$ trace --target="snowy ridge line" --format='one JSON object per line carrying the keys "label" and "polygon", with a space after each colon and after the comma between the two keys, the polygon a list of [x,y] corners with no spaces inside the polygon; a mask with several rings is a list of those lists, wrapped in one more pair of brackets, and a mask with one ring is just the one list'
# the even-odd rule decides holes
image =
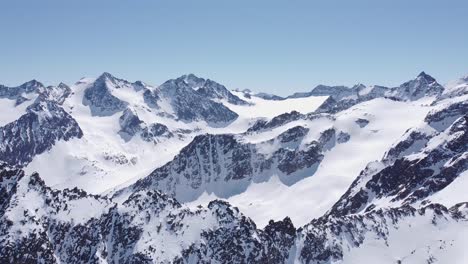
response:
{"label": "snowy ridge line", "polygon": [[429,112],[421,126],[408,131],[403,137],[401,141],[396,144],[389,150],[381,161],[369,164],[353,182],[350,189],[343,195],[338,203],[333,206],[329,213],[337,215],[341,215],[372,211],[376,208],[419,203],[423,204],[431,202],[430,196],[440,191],[449,185],[468,170],[468,111],[468,101],[461,102],[454,100],[452,104]]}
{"label": "snowy ridge line", "polygon": [[7,124],[0,127],[0,262],[11,263],[365,263],[468,263],[465,251],[468,240],[468,198],[466,190],[468,166],[468,98],[466,77],[444,87],[433,78],[423,72],[414,79],[394,88],[358,85],[352,88],[324,86],[313,90],[314,95],[283,100],[270,95],[257,96],[249,91],[230,91],[220,84],[192,75],[184,75],[154,88],[140,81],[130,82],[105,73],[96,79],[83,79],[71,87],[64,85],[48,88],[34,80],[16,88],[0,87],[0,103],[15,119],[0,119]]}
{"label": "snowy ridge line", "polygon": [[[58,188],[64,188],[77,186],[93,193],[101,193],[114,187],[132,183],[169,161],[198,135],[206,133],[215,134],[242,133],[252,128],[252,124],[261,119],[265,122],[270,122],[262,129],[274,128],[273,124],[286,113],[306,115],[310,118],[319,117],[315,112],[337,113],[358,104],[377,98],[387,98],[400,96],[398,100],[413,101],[422,95],[431,96],[440,92],[440,85],[429,75],[422,73],[412,80],[397,88],[357,85],[352,88],[319,86],[307,97],[290,98],[283,100],[270,100],[256,96],[247,91],[238,92],[229,90],[221,84],[189,74],[168,81],[157,87],[152,86],[140,81],[131,82],[113,76],[109,73],[104,73],[97,78],[84,78],[70,87],[64,84],[46,87],[42,84],[34,80],[17,87],[0,86],[0,109],[11,113],[12,119],[22,116],[29,103],[40,101],[55,102],[76,121],[83,133],[83,137],[57,140],[53,142],[54,147],[31,153],[22,158],[28,172],[38,171],[44,175],[47,183]],[[53,159],[70,166],[58,166],[49,163]],[[282,126],[291,121],[291,117],[286,117],[283,123],[279,122],[276,126]],[[333,106],[327,106],[327,100],[335,100]],[[61,180],[62,175],[71,175]],[[8,118],[4,121],[15,121]]]}
{"label": "snowy ridge line", "polygon": [[[466,235],[450,241],[456,232],[467,232],[468,203],[460,203],[448,208],[439,204],[429,204],[418,209],[408,205],[398,208],[381,209],[358,215],[321,217],[298,229],[293,226],[289,218],[276,222],[272,221],[263,229],[257,229],[255,223],[226,202],[214,201],[207,206],[191,210],[183,207],[175,200],[157,191],[136,192],[121,204],[116,204],[107,198],[88,194],[79,190],[53,190],[46,186],[37,174],[28,176],[19,170],[2,166],[0,188],[8,197],[0,212],[1,233],[0,238],[0,260],[7,263],[12,262],[44,261],[48,263],[80,263],[84,260],[91,263],[103,262],[108,263],[120,262],[161,263],[171,262],[182,263],[207,263],[214,261],[221,263],[235,262],[262,263],[308,263],[337,261],[351,259],[377,259],[382,263],[389,263],[395,259],[411,258],[414,263],[433,258],[446,261],[454,257],[466,241]],[[384,251],[393,251],[392,255],[382,258],[381,251],[373,252],[365,249],[368,244],[379,245]],[[88,217],[79,221],[68,213],[79,209],[87,211]],[[406,240],[406,247],[392,241],[402,239]],[[407,236],[412,232],[424,233],[424,236]],[[434,234],[443,239],[435,244],[433,239]],[[423,248],[430,249],[428,255]],[[35,203],[29,200],[34,196]]]}

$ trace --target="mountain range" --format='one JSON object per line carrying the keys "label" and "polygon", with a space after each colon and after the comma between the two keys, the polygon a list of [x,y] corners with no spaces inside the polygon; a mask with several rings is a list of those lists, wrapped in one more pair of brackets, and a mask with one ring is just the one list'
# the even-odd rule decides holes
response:
{"label": "mountain range", "polygon": [[132,82],[104,73],[97,78],[83,78],[72,85],[47,86],[34,79],[16,87],[0,86],[0,263],[467,263],[468,255],[464,250],[468,242],[468,76],[442,85],[429,74],[422,72],[414,78],[396,87],[358,84],[352,87],[319,85],[310,91],[297,93],[285,97],[246,90],[231,90],[212,80],[188,74],[155,86],[139,81]]}

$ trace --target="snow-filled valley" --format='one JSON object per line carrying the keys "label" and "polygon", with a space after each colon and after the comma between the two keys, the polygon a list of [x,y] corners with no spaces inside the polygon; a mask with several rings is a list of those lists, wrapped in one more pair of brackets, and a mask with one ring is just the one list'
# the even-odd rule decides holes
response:
{"label": "snow-filled valley", "polygon": [[[423,71],[417,77],[396,87],[357,85],[353,87],[319,85],[311,91],[286,97],[228,89],[219,83],[190,74],[153,86],[140,81],[130,82],[105,73],[97,78],[84,78],[72,85],[46,86],[35,80],[16,87],[0,87],[0,263],[35,261],[49,263],[260,263],[463,263],[468,261],[463,249],[468,243],[468,199],[466,195],[468,162],[468,78],[464,77],[443,86]],[[408,235],[415,232],[425,234],[418,237]]]}
{"label": "snow-filled valley", "polygon": [[[337,114],[334,121],[324,122],[320,120],[314,120],[307,123],[301,122],[295,122],[290,126],[301,125],[311,128],[311,133],[315,130],[319,132],[332,127],[350,135],[349,141],[337,145],[324,153],[324,159],[313,174],[290,186],[286,186],[274,177],[270,181],[251,185],[245,192],[226,199],[232,204],[254,220],[261,227],[267,225],[270,219],[281,220],[288,215],[295,225],[303,225],[309,222],[311,218],[315,218],[324,214],[339,198],[346,190],[355,178],[366,166],[370,162],[381,159],[386,151],[410,128],[416,126],[425,116],[431,108],[419,102],[396,102],[386,99],[377,99],[354,106]],[[202,202],[206,203],[218,197],[206,194],[190,204],[197,205]],[[362,128],[354,121],[360,119],[369,120],[369,124]],[[301,197],[296,201],[291,201],[291,197]]]}

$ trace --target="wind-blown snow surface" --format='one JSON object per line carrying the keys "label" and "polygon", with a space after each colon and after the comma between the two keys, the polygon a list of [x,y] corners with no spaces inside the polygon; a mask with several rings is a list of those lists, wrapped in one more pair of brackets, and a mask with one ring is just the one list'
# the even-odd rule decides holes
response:
{"label": "wind-blown snow surface", "polygon": [[[369,162],[381,159],[385,152],[403,135],[406,130],[418,124],[426,115],[431,108],[420,101],[410,102],[401,102],[380,98],[359,104],[345,111],[338,113],[335,121],[312,120],[306,123],[299,121],[290,123],[287,127],[291,127],[295,125],[305,125],[313,131],[320,131],[328,127],[333,127],[339,131],[344,131],[350,135],[349,141],[336,146],[326,153],[316,172],[293,185],[287,187],[274,176],[271,181],[251,185],[244,193],[226,199],[232,204],[238,207],[244,213],[255,221],[261,227],[265,226],[270,219],[279,220],[289,216],[295,225],[302,225],[308,222],[312,218],[321,216],[333,205],[349,186],[359,172],[364,169]],[[206,194],[189,205],[195,205],[213,200],[215,196]],[[361,129],[355,121],[359,118],[369,120],[369,124]],[[290,197],[301,197],[292,201]]]}

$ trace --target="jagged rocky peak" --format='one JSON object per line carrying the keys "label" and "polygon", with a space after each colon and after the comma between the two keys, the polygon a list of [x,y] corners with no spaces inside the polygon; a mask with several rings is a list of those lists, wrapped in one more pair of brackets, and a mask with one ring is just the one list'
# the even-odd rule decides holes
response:
{"label": "jagged rocky peak", "polygon": [[417,100],[424,97],[429,96],[439,96],[444,91],[444,87],[437,82],[433,77],[427,74],[423,71],[414,79],[404,83],[400,86],[394,89],[392,95],[400,99],[407,100]]}
{"label": "jagged rocky peak", "polygon": [[105,72],[99,76],[95,81],[95,83],[101,84],[107,86],[109,90],[110,89],[117,89],[125,87],[130,87],[137,91],[145,87],[144,83],[140,81],[132,82],[116,77],[110,73],[106,72]]}
{"label": "jagged rocky peak", "polygon": [[16,100],[16,105],[19,105],[27,101],[51,101],[60,104],[62,104],[64,101],[72,92],[70,87],[63,83],[56,86],[45,86],[37,80],[33,80],[16,87],[12,87],[0,86],[0,98],[7,98],[12,100]]}
{"label": "jagged rocky peak", "polygon": [[113,95],[112,96],[111,90],[114,88],[120,88],[120,84],[123,82],[128,83],[128,82],[114,77],[109,73],[105,72],[99,77],[91,84],[86,88],[83,99],[83,104],[90,107],[91,114],[97,116],[109,116],[121,111],[122,111],[127,107],[128,103],[121,100]]}
{"label": "jagged rocky peak", "polygon": [[417,76],[416,80],[417,79],[420,80],[424,80],[425,82],[429,84],[437,81],[435,80],[437,79],[435,79],[431,76],[427,74],[423,71]]}
{"label": "jagged rocky peak", "polygon": [[107,72],[104,72],[95,80],[99,82],[106,81],[110,81],[114,83],[118,82],[119,81],[125,81],[125,80],[114,77],[111,73]]}
{"label": "jagged rocky peak", "polygon": [[193,89],[198,93],[211,99],[227,100],[230,103],[238,105],[245,105],[249,103],[241,99],[237,96],[231,93],[225,86],[218,83],[212,80],[198,77],[193,74],[187,74],[176,79],[181,80],[189,87]]}
{"label": "jagged rocky peak", "polygon": [[211,97],[198,91],[203,88],[196,90],[189,86],[185,79],[186,77],[173,79],[167,81],[157,88],[157,96],[167,101],[168,101],[172,108],[178,119],[191,122],[192,121],[198,121],[203,120],[210,124],[228,124],[236,119],[238,115],[222,104],[218,102],[213,101]]}
{"label": "jagged rocky peak", "polygon": [[205,82],[205,79],[198,77],[195,75],[191,73],[189,74],[187,74],[180,77],[179,78],[183,79],[185,83],[195,90],[203,86]]}
{"label": "jagged rocky peak", "polygon": [[18,87],[19,88],[25,92],[27,93],[30,92],[34,91],[40,88],[44,88],[44,85],[40,82],[34,79],[32,80],[27,82],[23,84]]}
{"label": "jagged rocky peak", "polygon": [[36,99],[39,101],[51,101],[59,104],[63,104],[67,97],[71,95],[72,91],[72,89],[67,85],[63,83],[58,84],[60,85],[54,86],[50,86],[43,88],[42,87],[39,91],[39,97]]}
{"label": "jagged rocky peak", "polygon": [[[229,134],[205,134],[196,136],[172,161],[159,168],[155,169],[149,176],[140,180],[129,187],[117,192],[115,196],[120,196],[124,193],[148,189],[158,189],[175,197],[182,202],[192,201],[199,197],[203,192],[213,193],[219,197],[226,198],[244,191],[253,182],[267,181],[273,175],[277,175],[285,185],[291,185],[304,178],[305,175],[312,176],[324,157],[323,153],[335,146],[336,138],[334,129],[329,129],[320,133],[320,139],[303,142],[310,129],[300,126],[295,126],[285,131],[274,138],[254,144],[244,141],[235,135]],[[268,149],[268,153],[264,153],[265,149]]]}
{"label": "jagged rocky peak", "polygon": [[[433,113],[429,113],[425,120],[427,124],[436,129],[430,129],[426,126],[408,131],[401,141],[389,150],[382,161],[369,164],[356,179],[348,190],[332,208],[331,214],[340,215],[368,212],[376,209],[384,203],[387,207],[396,207],[411,204],[429,199],[431,195],[445,188],[464,172],[468,169],[468,158],[466,154],[468,150],[468,118],[465,104],[464,109],[458,102],[453,109],[449,107]],[[433,122],[437,122],[436,126]]]}
{"label": "jagged rocky peak", "polygon": [[[120,204],[108,198],[96,195],[90,195],[78,189],[59,191],[47,186],[38,174],[25,175],[23,171],[0,164],[0,222],[0,263],[81,263],[85,260],[92,263],[106,262],[111,263],[229,263],[332,263],[349,260],[351,254],[355,260],[377,259],[386,263],[398,262],[402,259],[411,263],[430,262],[435,259],[452,259],[449,254],[458,254],[466,241],[466,237],[453,235],[465,231],[468,214],[468,203],[459,203],[451,207],[435,203],[417,208],[408,205],[397,208],[385,208],[366,213],[345,216],[331,215],[312,220],[309,224],[296,229],[288,216],[281,221],[270,221],[265,228],[259,229],[253,221],[226,201],[216,200],[210,202],[207,207],[185,208],[176,200],[156,190],[134,192]],[[406,247],[394,243],[405,239]],[[421,236],[407,235],[413,233],[428,233]],[[381,252],[392,252],[388,256]]]}
{"label": "jagged rocky peak", "polygon": [[57,104],[50,101],[38,101],[27,107],[27,113],[22,116],[17,120],[6,125],[0,128],[0,160],[12,165],[18,164],[23,165],[29,163],[35,155],[40,154],[51,149],[54,144],[60,140],[69,140],[76,137],[81,138],[83,134],[81,129],[76,121]]}
{"label": "jagged rocky peak", "polygon": [[158,123],[147,124],[141,120],[135,110],[130,108],[127,108],[119,119],[120,131],[118,132],[122,139],[126,141],[131,140],[135,135],[139,134],[142,139],[148,142],[158,143],[160,138],[169,138],[173,136],[173,134],[166,125]]}
{"label": "jagged rocky peak", "polygon": [[16,105],[19,105],[26,101],[30,100],[32,96],[30,95],[40,93],[40,91],[45,89],[44,85],[36,80],[31,80],[19,86],[13,87],[9,87],[1,85],[0,86],[0,98],[6,98],[12,100],[16,100]]}

